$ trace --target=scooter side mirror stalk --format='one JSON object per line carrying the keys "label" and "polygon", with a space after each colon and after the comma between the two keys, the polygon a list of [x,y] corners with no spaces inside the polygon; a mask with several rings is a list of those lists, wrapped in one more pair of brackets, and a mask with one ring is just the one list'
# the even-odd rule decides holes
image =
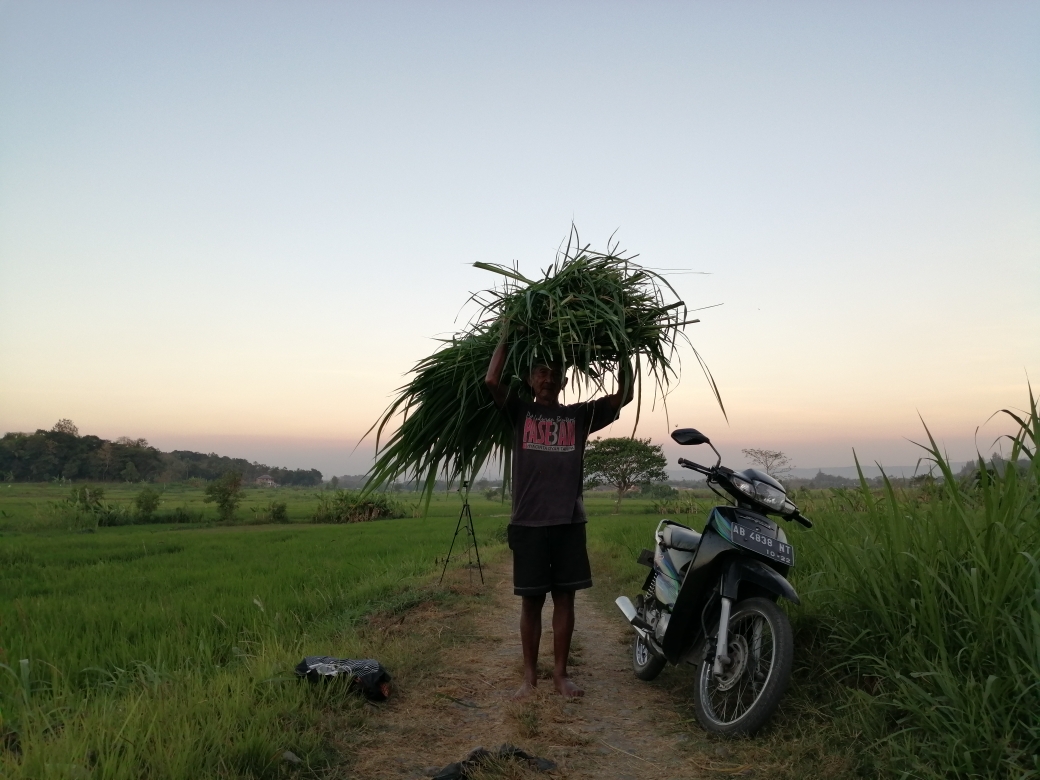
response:
{"label": "scooter side mirror stalk", "polygon": [[721,463],[721,455],[717,449],[713,446],[709,440],[707,442],[710,448],[714,451],[717,456],[717,461],[714,468],[717,468]]}

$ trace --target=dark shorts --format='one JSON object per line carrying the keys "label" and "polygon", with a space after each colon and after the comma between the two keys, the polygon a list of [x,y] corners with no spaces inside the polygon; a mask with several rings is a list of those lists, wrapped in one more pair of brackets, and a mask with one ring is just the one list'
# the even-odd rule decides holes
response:
{"label": "dark shorts", "polygon": [[520,596],[542,595],[552,591],[572,591],[592,587],[591,571],[586,548],[586,523],[573,523],[562,525],[533,527],[510,524],[507,528],[509,546],[513,553],[513,571],[514,593]]}

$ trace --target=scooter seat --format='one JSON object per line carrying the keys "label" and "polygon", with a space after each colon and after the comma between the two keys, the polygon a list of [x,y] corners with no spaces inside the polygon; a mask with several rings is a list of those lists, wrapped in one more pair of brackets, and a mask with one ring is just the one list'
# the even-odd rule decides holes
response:
{"label": "scooter seat", "polygon": [[662,531],[662,542],[667,547],[683,551],[696,552],[698,548],[701,538],[701,534],[693,530],[677,524],[667,524]]}

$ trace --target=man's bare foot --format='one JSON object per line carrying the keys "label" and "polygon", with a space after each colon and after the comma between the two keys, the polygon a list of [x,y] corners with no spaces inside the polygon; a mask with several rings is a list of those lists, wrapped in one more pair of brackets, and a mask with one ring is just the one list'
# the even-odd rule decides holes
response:
{"label": "man's bare foot", "polygon": [[512,698],[515,700],[523,700],[533,695],[536,691],[536,686],[528,681],[525,680]]}
{"label": "man's bare foot", "polygon": [[554,685],[558,693],[565,697],[580,697],[584,695],[584,691],[571,680],[566,677],[554,679]]}

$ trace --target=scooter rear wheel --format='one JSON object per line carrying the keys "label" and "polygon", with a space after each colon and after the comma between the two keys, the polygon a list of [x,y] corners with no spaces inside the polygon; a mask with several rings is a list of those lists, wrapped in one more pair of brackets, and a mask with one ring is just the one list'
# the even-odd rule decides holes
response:
{"label": "scooter rear wheel", "polygon": [[[637,633],[633,642],[633,669],[637,678],[646,681],[651,681],[659,675],[666,663],[666,659],[654,654],[643,638]],[[636,601],[637,614],[645,620],[646,616],[645,601],[644,596],[639,596]]]}
{"label": "scooter rear wheel", "polygon": [[728,650],[730,662],[719,677],[714,674],[715,645],[713,640],[698,670],[695,710],[699,722],[707,731],[726,736],[749,735],[755,733],[774,712],[788,686],[793,664],[793,634],[787,615],[773,602],[763,597],[753,597],[737,603],[730,618]]}

